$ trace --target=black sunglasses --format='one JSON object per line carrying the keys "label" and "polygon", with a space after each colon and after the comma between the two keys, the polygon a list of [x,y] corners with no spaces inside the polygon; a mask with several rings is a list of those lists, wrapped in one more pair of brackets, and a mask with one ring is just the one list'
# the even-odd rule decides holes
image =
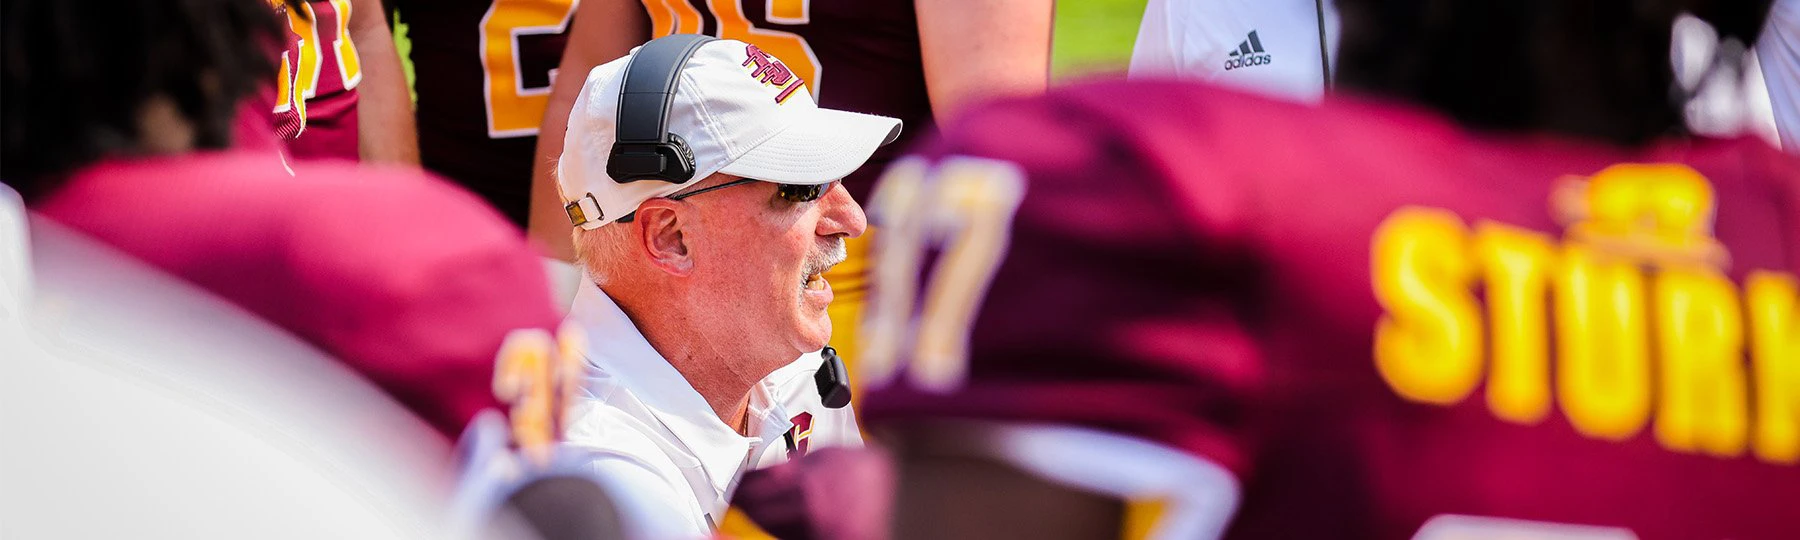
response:
{"label": "black sunglasses", "polygon": [[[813,185],[777,184],[779,197],[792,203],[812,202],[820,198],[837,182],[825,183],[827,184]],[[738,180],[682,194],[671,195],[666,199],[675,200],[680,200],[704,193],[737,185],[764,181],[750,178],[742,178]],[[635,211],[618,218],[616,222],[624,223],[631,222],[635,217]]]}

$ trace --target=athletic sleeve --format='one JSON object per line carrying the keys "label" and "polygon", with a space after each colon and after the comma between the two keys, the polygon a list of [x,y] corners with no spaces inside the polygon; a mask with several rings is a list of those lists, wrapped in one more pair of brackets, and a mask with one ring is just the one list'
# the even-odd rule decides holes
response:
{"label": "athletic sleeve", "polygon": [[1757,43],[1756,52],[1768,90],[1774,120],[1783,150],[1791,154],[1800,155],[1800,0],[1779,0],[1772,8],[1764,31]]}
{"label": "athletic sleeve", "polygon": [[1171,22],[1168,10],[1169,0],[1149,0],[1145,8],[1130,60],[1128,75],[1133,78],[1174,73],[1178,64],[1176,51],[1170,38],[1171,30]]}
{"label": "athletic sleeve", "polygon": [[1226,54],[1219,44],[1219,40],[1208,38],[1217,32],[1214,21],[1219,17],[1232,15],[1214,5],[1223,3],[1191,1],[1150,0],[1146,7],[1127,75],[1132,78],[1177,77],[1209,79],[1217,75],[1218,68],[1204,60],[1210,58],[1223,58]]}

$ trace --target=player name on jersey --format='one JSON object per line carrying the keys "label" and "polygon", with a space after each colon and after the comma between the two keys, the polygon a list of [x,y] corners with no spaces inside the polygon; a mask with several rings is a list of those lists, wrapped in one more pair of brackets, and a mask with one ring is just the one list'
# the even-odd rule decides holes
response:
{"label": "player name on jersey", "polygon": [[1375,328],[1374,359],[1381,377],[1394,392],[1408,400],[1446,406],[1467,400],[1486,377],[1486,404],[1495,417],[1519,424],[1535,424],[1547,418],[1554,400],[1573,428],[1587,437],[1617,442],[1635,437],[1652,421],[1655,441],[1666,450],[1735,459],[1748,451],[1769,464],[1800,464],[1800,280],[1785,272],[1750,269],[1740,285],[1729,278],[1730,254],[1712,236],[1715,208],[1713,188],[1703,176],[1685,165],[1624,165],[1610,167],[1589,178],[1565,178],[1553,197],[1553,208],[1566,228],[1561,241],[1531,230],[1485,219],[1470,225],[1452,211],[1411,206],[1390,213],[1373,235],[1371,258],[1374,292],[1385,312]]}

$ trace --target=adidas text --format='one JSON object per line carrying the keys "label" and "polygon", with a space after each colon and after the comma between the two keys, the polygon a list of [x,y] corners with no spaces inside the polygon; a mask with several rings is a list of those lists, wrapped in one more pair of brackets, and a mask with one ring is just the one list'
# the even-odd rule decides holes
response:
{"label": "adidas text", "polygon": [[1273,55],[1265,54],[1259,55],[1248,55],[1240,57],[1228,59],[1224,65],[1225,69],[1229,70],[1246,67],[1271,64]]}

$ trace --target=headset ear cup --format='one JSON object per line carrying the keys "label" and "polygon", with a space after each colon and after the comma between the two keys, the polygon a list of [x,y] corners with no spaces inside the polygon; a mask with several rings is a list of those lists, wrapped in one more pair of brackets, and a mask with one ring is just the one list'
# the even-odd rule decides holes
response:
{"label": "headset ear cup", "polygon": [[697,172],[692,150],[683,139],[668,129],[668,118],[682,69],[698,49],[717,38],[695,34],[674,34],[649,41],[637,50],[623,72],[614,127],[616,137],[607,166],[608,175],[616,182],[622,184],[646,180],[653,180],[681,184],[691,180]]}

